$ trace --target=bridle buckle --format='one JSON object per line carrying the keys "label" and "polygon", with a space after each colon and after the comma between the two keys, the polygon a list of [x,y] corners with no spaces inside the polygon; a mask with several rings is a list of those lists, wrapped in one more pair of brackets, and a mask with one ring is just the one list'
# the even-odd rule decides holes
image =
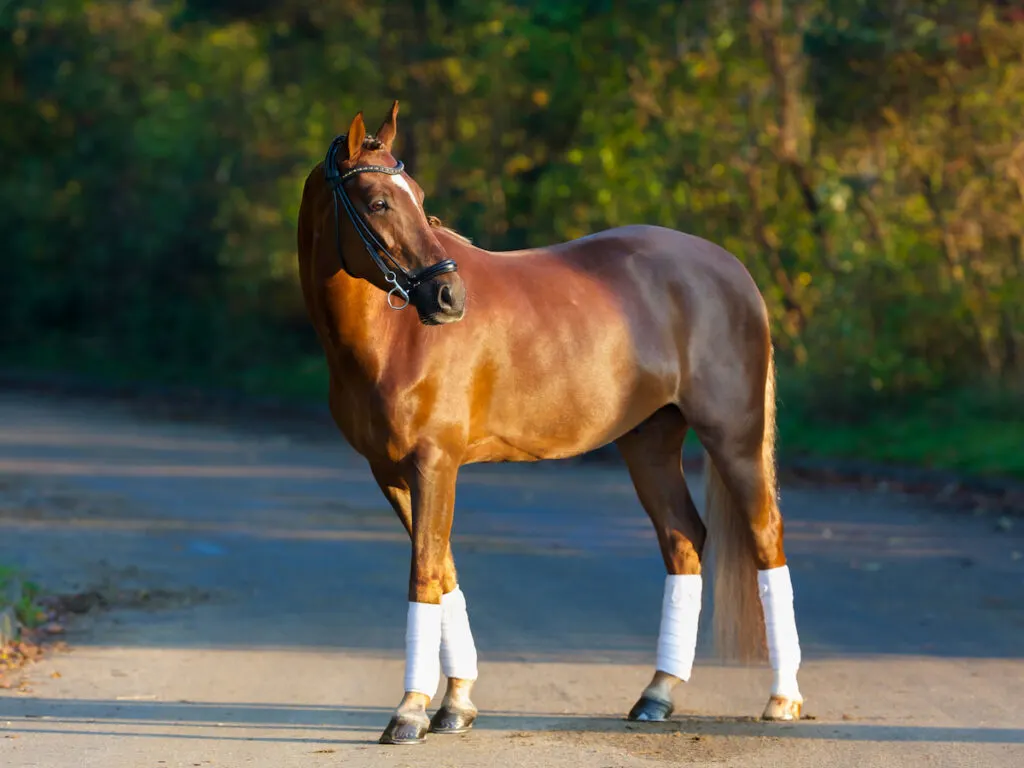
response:
{"label": "bridle buckle", "polygon": [[[408,292],[398,283],[397,276],[394,272],[385,273],[385,280],[392,286],[387,295],[387,302],[389,307],[393,310],[400,311],[406,308],[410,302],[410,298]],[[403,303],[397,306],[393,301],[393,296],[397,296]]]}

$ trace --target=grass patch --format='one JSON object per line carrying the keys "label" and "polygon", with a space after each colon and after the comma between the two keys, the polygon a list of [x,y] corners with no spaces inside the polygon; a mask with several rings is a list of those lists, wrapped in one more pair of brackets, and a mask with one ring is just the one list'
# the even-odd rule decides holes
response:
{"label": "grass patch", "polygon": [[0,565],[0,612],[13,609],[14,616],[20,626],[29,629],[34,629],[40,626],[46,620],[47,614],[38,601],[41,595],[41,591],[38,585],[30,581],[22,580],[17,570],[9,566]]}
{"label": "grass patch", "polygon": [[1024,403],[1014,394],[979,390],[961,391],[861,404],[858,408],[832,412],[817,398],[805,398],[803,388],[793,385],[780,394],[778,422],[780,449],[784,454],[887,462],[980,476],[998,476],[1024,479]]}
{"label": "grass patch", "polygon": [[16,687],[20,691],[27,691],[27,682],[23,679],[19,682],[9,676],[25,666],[42,657],[45,651],[43,640],[50,634],[63,632],[61,625],[49,623],[53,614],[41,605],[41,592],[37,584],[22,579],[18,569],[0,564],[0,690],[8,690]]}

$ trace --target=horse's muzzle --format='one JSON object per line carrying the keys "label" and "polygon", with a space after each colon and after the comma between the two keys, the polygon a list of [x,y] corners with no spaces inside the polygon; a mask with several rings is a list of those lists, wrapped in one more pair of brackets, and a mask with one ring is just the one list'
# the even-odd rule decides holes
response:
{"label": "horse's muzzle", "polygon": [[466,289],[461,277],[456,273],[450,273],[416,286],[410,293],[410,301],[416,309],[423,325],[440,325],[456,322],[462,319],[465,313]]}

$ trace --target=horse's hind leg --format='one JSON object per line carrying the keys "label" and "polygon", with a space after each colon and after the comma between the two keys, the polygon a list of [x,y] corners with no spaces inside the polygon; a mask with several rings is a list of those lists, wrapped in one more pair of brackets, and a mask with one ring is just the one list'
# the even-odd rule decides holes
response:
{"label": "horse's hind leg", "polygon": [[[767,373],[762,392],[752,392],[750,409],[720,410],[714,420],[714,427],[700,435],[712,461],[706,463],[708,539],[715,565],[715,633],[720,652],[744,661],[763,656],[765,641],[774,676],[769,700],[762,718],[770,720],[795,720],[801,716],[803,701],[797,682],[801,653],[794,611],[793,589],[783,544],[783,521],[778,507],[774,459],[775,418],[774,367],[769,349]],[[719,393],[716,403],[730,401]]]}
{"label": "horse's hind leg", "polygon": [[[464,733],[472,727],[478,712],[470,697],[477,675],[477,653],[470,626],[465,597],[460,588],[450,543],[444,561],[441,582],[443,593],[441,599],[442,613],[440,659],[442,672],[447,679],[446,691],[440,707],[428,723],[430,732],[440,734]],[[391,504],[403,526],[411,537],[413,532],[411,494],[407,483],[395,472],[388,467],[375,466],[372,471],[383,493]],[[399,715],[406,705],[416,706],[420,702],[403,700],[398,709]]]}
{"label": "horse's hind leg", "polygon": [[654,677],[627,716],[629,720],[662,721],[673,711],[672,690],[682,681],[689,680],[695,655],[698,622],[701,606],[702,582],[700,557],[705,538],[705,529],[686,486],[681,463],[681,452],[687,426],[680,411],[672,405],[657,412],[635,430],[619,439],[617,444],[626,462],[640,501],[654,525],[667,573],[665,584]]}

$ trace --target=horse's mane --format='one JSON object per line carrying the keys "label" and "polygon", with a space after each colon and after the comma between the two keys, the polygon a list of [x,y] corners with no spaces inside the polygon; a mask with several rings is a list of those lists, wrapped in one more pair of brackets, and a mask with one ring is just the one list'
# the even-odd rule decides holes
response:
{"label": "horse's mane", "polygon": [[471,244],[472,242],[470,238],[444,225],[442,221],[437,217],[432,215],[427,215],[427,219],[430,226],[441,230],[453,236],[467,244]]}

